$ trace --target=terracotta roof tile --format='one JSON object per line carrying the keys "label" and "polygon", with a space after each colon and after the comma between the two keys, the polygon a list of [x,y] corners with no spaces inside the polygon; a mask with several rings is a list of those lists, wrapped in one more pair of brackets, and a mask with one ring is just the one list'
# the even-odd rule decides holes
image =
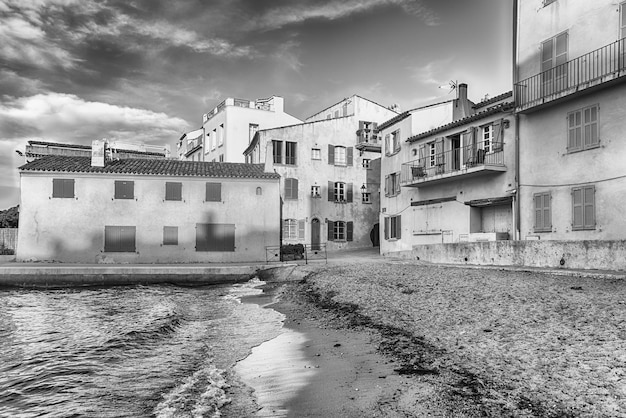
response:
{"label": "terracotta roof tile", "polygon": [[484,101],[477,103],[472,106],[475,109],[481,108],[493,103],[495,103],[504,99],[512,96],[512,91],[511,91],[504,93]]}
{"label": "terracotta roof tile", "polygon": [[108,161],[105,167],[91,167],[91,157],[61,156],[47,156],[26,164],[20,167],[20,171],[43,172],[97,173],[110,174],[125,174],[200,177],[223,178],[255,178],[266,179],[279,178],[279,174],[264,172],[264,164],[254,164],[232,163],[183,161],[170,159],[124,159]]}

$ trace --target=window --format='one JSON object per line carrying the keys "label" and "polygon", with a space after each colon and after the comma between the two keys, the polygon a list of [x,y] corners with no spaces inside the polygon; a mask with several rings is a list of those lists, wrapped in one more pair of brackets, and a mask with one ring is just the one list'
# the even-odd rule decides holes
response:
{"label": "window", "polygon": [[223,146],[224,142],[224,124],[220,124],[219,129],[218,127],[217,138],[218,146]]}
{"label": "window", "polygon": [[198,223],[196,226],[196,251],[219,252],[231,252],[235,251],[235,224],[204,224]]}
{"label": "window", "polygon": [[488,153],[492,152],[493,140],[493,125],[489,125],[482,127],[482,137],[483,145],[482,149],[487,153]]}
{"label": "window", "polygon": [[178,227],[174,226],[164,226],[163,229],[163,245],[178,245]]}
{"label": "window", "polygon": [[572,229],[574,230],[595,229],[595,186],[576,187],[572,189]]}
{"label": "window", "polygon": [[257,124],[249,124],[249,143],[251,142],[259,128],[259,125]]}
{"label": "window", "polygon": [[115,199],[134,199],[134,181],[115,181]]}
{"label": "window", "polygon": [[595,105],[578,110],[569,113],[567,118],[568,124],[568,141],[567,150],[571,152],[597,147],[599,144],[599,126],[598,122],[599,116],[599,105]]}
{"label": "window", "polygon": [[135,226],[105,226],[104,249],[105,252],[135,252],[136,248],[135,244],[136,228]]}
{"label": "window", "polygon": [[288,140],[285,144],[285,164],[288,165],[296,165],[297,146],[297,142],[288,142]]}
{"label": "window", "polygon": [[328,220],[328,241],[353,241],[353,222],[349,221],[348,222],[342,221],[332,221]]}
{"label": "window", "polygon": [[342,108],[342,114],[344,117],[348,115],[348,103],[343,103]]}
{"label": "window", "polygon": [[274,140],[272,141],[273,147],[273,162],[276,164],[281,164],[282,162],[282,141],[278,141]]}
{"label": "window", "polygon": [[321,160],[321,150],[318,148],[314,148],[313,147],[311,156],[312,160]]}
{"label": "window", "polygon": [[385,218],[384,227],[384,236],[386,240],[395,239],[401,239],[401,215],[396,216],[390,216]]}
{"label": "window", "polygon": [[74,189],[74,179],[53,179],[53,187],[52,198],[75,198]]}
{"label": "window", "polygon": [[211,150],[215,150],[216,149],[217,137],[217,128],[213,130],[211,136]]}
{"label": "window", "polygon": [[340,202],[351,203],[353,200],[353,183],[336,182],[328,181],[328,201],[335,202]]}
{"label": "window", "polygon": [[400,194],[400,173],[393,173],[385,177],[385,196],[392,197]]}
{"label": "window", "polygon": [[285,219],[283,223],[283,238],[286,239],[296,239],[297,237],[297,220],[295,219]]}
{"label": "window", "polygon": [[182,183],[178,182],[165,182],[165,201],[182,201]]}
{"label": "window", "polygon": [[429,167],[434,167],[436,164],[436,143],[434,142],[430,142],[432,143],[427,144],[429,151]]}
{"label": "window", "polygon": [[224,154],[220,154],[222,155],[219,155],[219,162],[224,162]]}
{"label": "window", "polygon": [[568,34],[565,32],[545,41],[542,43],[541,66],[541,74],[543,90],[543,94],[551,94],[562,90],[567,87],[567,65],[561,65],[567,63],[568,41]]}
{"label": "window", "polygon": [[334,157],[335,165],[346,165],[346,148],[341,146],[335,146],[334,149]]}
{"label": "window", "polygon": [[319,198],[321,197],[321,193],[320,186],[316,185],[312,186],[311,187],[311,196],[315,198]]}
{"label": "window", "polygon": [[334,165],[353,166],[353,147],[334,146],[329,144],[328,149],[328,162],[330,165]]}
{"label": "window", "polygon": [[365,204],[371,203],[371,193],[369,192],[363,192],[362,195],[362,203],[367,203]]}
{"label": "window", "polygon": [[535,232],[550,232],[552,227],[551,222],[551,195],[548,191],[544,193],[540,193],[534,194],[534,203],[535,217],[534,228]]}
{"label": "window", "polygon": [[261,187],[257,187],[256,190],[256,195],[262,195],[262,189]]}
{"label": "window", "polygon": [[298,199],[298,180],[294,178],[285,178],[285,199]]}
{"label": "window", "polygon": [[221,183],[211,183],[207,182],[206,185],[205,201],[208,202],[221,202]]}
{"label": "window", "polygon": [[398,152],[400,149],[400,131],[399,129],[393,132],[392,133],[392,139],[393,153]]}
{"label": "window", "polygon": [[371,161],[370,159],[364,159],[366,158],[362,159],[362,164],[363,168],[368,169],[370,169],[370,165]]}
{"label": "window", "polygon": [[335,110],[334,113],[334,117],[337,118],[339,117],[339,110]]}

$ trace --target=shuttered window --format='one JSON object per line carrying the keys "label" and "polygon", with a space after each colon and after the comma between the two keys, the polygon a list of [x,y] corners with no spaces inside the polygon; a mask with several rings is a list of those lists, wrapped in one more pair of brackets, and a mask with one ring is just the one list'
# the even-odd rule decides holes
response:
{"label": "shuttered window", "polygon": [[196,226],[196,251],[217,252],[235,252],[235,224],[206,224],[198,223]]}
{"label": "shuttered window", "polygon": [[595,229],[595,186],[585,186],[583,187],[577,187],[572,189],[572,229],[576,230]]}
{"label": "shuttered window", "polygon": [[568,139],[567,150],[571,152],[597,147],[599,144],[599,105],[595,105],[571,112],[567,115],[568,133]]}
{"label": "shuttered window", "polygon": [[163,229],[163,245],[178,245],[178,227],[174,226],[164,226]]}
{"label": "shuttered window", "polygon": [[545,193],[540,193],[534,194],[534,205],[535,215],[534,230],[537,232],[550,232],[552,227],[551,222],[551,194],[548,192]]}
{"label": "shuttered window", "polygon": [[134,181],[115,181],[115,199],[134,199]]}
{"label": "shuttered window", "polygon": [[334,164],[337,165],[346,165],[346,147],[340,146],[335,146],[334,149]]}
{"label": "shuttered window", "polygon": [[298,180],[294,178],[286,178],[285,181],[285,199],[298,199]]}
{"label": "shuttered window", "polygon": [[400,184],[400,173],[393,173],[385,177],[385,197],[391,197],[399,195],[401,191]]}
{"label": "shuttered window", "polygon": [[296,239],[298,236],[298,224],[296,219],[284,219],[283,224],[283,239]]}
{"label": "shuttered window", "polygon": [[136,234],[136,226],[105,226],[104,252],[136,252],[136,242],[135,238]]}
{"label": "shuttered window", "polygon": [[165,182],[165,200],[172,201],[182,201],[182,183],[178,182]]}
{"label": "shuttered window", "polygon": [[221,183],[215,183],[207,182],[206,185],[206,196],[205,201],[210,202],[221,202]]}
{"label": "shuttered window", "polygon": [[288,165],[296,165],[297,163],[297,143],[295,142],[286,142],[285,153],[285,164]]}
{"label": "shuttered window", "polygon": [[273,162],[276,164],[281,164],[282,162],[282,141],[278,141],[274,140],[272,141],[273,149]]}
{"label": "shuttered window", "polygon": [[328,221],[328,241],[353,241],[353,231],[354,227],[352,221]]}
{"label": "shuttered window", "polygon": [[53,189],[52,198],[75,198],[74,189],[74,179],[53,179]]}
{"label": "shuttered window", "polygon": [[396,216],[390,216],[385,218],[384,223],[384,236],[386,240],[395,239],[401,239],[401,215]]}

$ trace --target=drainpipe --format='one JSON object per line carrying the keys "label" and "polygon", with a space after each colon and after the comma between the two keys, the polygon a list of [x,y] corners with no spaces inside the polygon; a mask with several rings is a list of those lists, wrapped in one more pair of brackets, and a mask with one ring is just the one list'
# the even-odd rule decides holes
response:
{"label": "drainpipe", "polygon": [[[514,196],[515,214],[515,240],[521,240],[521,236],[520,219],[521,221],[520,210],[521,181],[520,178],[520,159],[519,116],[514,107],[515,133],[515,188],[516,192]],[[519,73],[517,65],[517,57],[518,16],[518,0],[513,0],[513,22],[512,29],[513,33],[512,40],[512,51],[513,88],[514,106],[517,106],[517,84],[519,80]]]}

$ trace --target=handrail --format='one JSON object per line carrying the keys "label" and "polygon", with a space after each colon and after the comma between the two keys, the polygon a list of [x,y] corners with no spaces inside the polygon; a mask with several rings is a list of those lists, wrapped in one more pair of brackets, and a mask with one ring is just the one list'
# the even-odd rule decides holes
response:
{"label": "handrail", "polygon": [[517,106],[521,108],[528,108],[554,100],[567,94],[575,92],[626,74],[626,38],[624,38],[547,70],[525,79],[515,84]]}

